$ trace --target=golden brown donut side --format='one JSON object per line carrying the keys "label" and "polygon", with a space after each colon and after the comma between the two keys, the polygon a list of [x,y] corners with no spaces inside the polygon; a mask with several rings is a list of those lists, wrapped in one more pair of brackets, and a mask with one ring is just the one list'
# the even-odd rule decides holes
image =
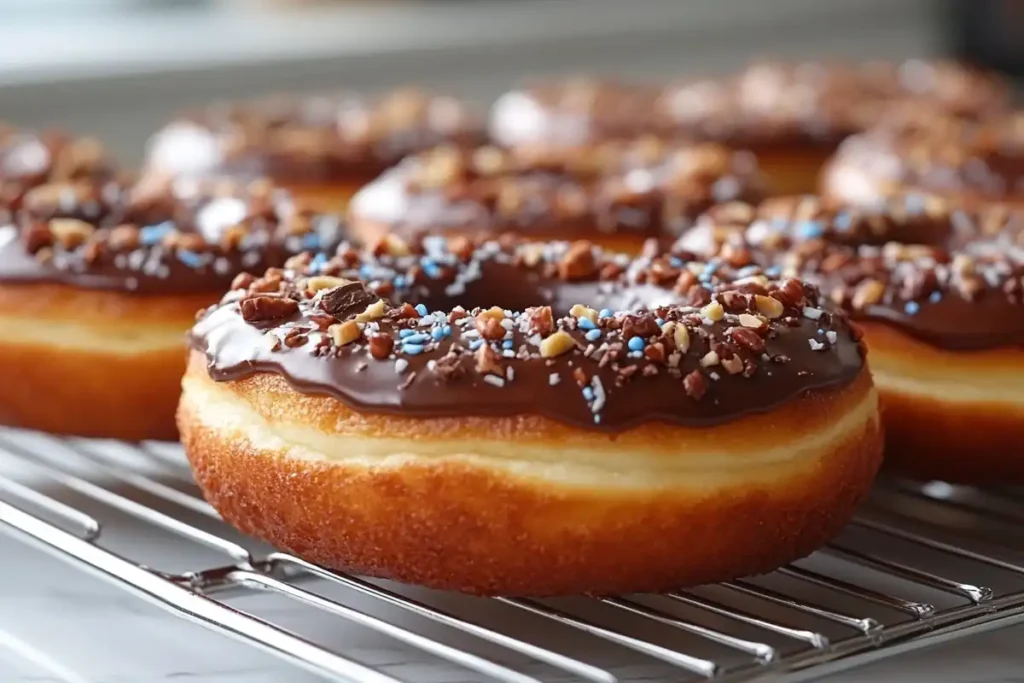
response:
{"label": "golden brown donut side", "polygon": [[0,423],[61,434],[135,440],[148,438],[175,439],[174,414],[185,357],[184,336],[198,308],[209,303],[210,295],[168,296],[140,296],[110,291],[86,291],[55,284],[5,284],[0,285],[0,325],[6,332],[0,344]]}
{"label": "golden brown donut side", "polygon": [[[965,352],[945,350],[923,343],[883,323],[862,322],[865,338],[871,351],[873,373],[878,387],[886,426],[886,465],[899,474],[920,479],[935,479],[968,484],[991,485],[1024,480],[1024,459],[1020,447],[1024,422],[1024,350],[1013,348]],[[957,384],[964,390],[975,389],[970,394],[956,395]],[[906,386],[907,377],[918,383],[916,387]]]}
{"label": "golden brown donut side", "polygon": [[[207,376],[203,356],[193,352],[178,418],[185,447],[203,493],[230,524],[315,562],[353,572],[471,593],[550,595],[588,591],[600,594],[660,590],[764,572],[814,551],[840,530],[868,489],[881,460],[881,440],[871,381],[867,371],[845,389],[820,395],[808,394],[775,411],[710,429],[691,429],[653,423],[618,435],[594,434],[534,416],[482,419],[455,417],[430,420],[358,413],[331,399],[297,394],[279,376],[259,375],[231,383],[216,383]],[[823,430],[854,414],[866,416],[815,452],[761,479],[747,480],[746,467],[737,469],[738,483],[709,487],[655,484],[619,486],[611,473],[606,485],[589,486],[513,472],[487,460],[413,458],[393,467],[347,459],[334,461],[294,458],[286,449],[254,444],[242,430],[210,424],[207,410],[196,410],[200,390],[243,403],[269,427],[302,427],[325,435],[403,439],[417,433],[417,443],[455,439],[507,443],[513,433],[517,444],[561,449],[586,443],[606,452],[641,451],[661,465],[685,460],[711,445],[751,459],[761,444],[782,445],[788,436]]]}

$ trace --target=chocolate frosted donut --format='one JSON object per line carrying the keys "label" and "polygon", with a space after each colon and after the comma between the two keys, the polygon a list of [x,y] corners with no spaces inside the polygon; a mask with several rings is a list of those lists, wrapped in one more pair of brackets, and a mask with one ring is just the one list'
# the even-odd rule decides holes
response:
{"label": "chocolate frosted donut", "polygon": [[996,116],[980,121],[937,115],[918,108],[909,108],[893,113],[870,131],[846,140],[822,175],[822,194],[844,202],[859,204],[876,203],[894,195],[917,191],[932,193],[974,207],[999,202],[1024,207],[1024,112]]}
{"label": "chocolate frosted donut", "polygon": [[158,175],[177,177],[230,177],[247,180],[266,177],[323,210],[339,210],[355,190],[409,154],[443,143],[476,144],[482,141],[482,124],[466,105],[451,97],[430,95],[406,88],[373,98],[352,93],[303,97],[282,97],[254,102],[233,102],[217,104],[171,123],[155,135],[149,143],[147,170]]}
{"label": "chocolate frosted donut", "polygon": [[829,299],[847,309],[862,325],[871,353],[873,374],[881,392],[889,444],[886,461],[901,472],[919,477],[979,483],[1024,481],[1024,461],[1015,445],[1024,434],[1024,213],[1000,206],[975,212],[953,207],[933,195],[907,194],[874,208],[844,208],[812,198],[777,200],[757,208],[741,205],[717,207],[678,243],[678,249],[720,255],[735,266],[758,263],[778,269],[784,276],[801,277],[817,285]]}
{"label": "chocolate frosted donut", "polygon": [[297,251],[338,243],[338,221],[295,205],[286,194],[263,183],[247,187],[229,183],[183,187],[58,182],[41,185],[25,193],[14,220],[0,225],[0,320],[7,331],[0,346],[0,419],[4,424],[79,435],[133,439],[175,437],[173,415],[183,363],[183,339],[196,311],[217,298],[241,270],[281,265]]}
{"label": "chocolate frosted donut", "polygon": [[608,248],[636,253],[648,237],[668,238],[679,234],[697,215],[716,202],[758,198],[761,194],[761,180],[753,157],[712,144],[668,144],[650,137],[627,142],[609,142],[543,159],[487,146],[472,150],[443,147],[407,159],[354,195],[349,212],[351,235],[368,243],[390,233],[408,238],[420,232],[469,236],[511,231],[539,241],[586,239]]}
{"label": "chocolate frosted donut", "polygon": [[1010,99],[1010,86],[993,75],[953,63],[911,60],[898,64],[875,63],[853,64],[754,62],[738,73],[724,78],[683,80],[657,88],[645,85],[573,80],[510,92],[498,100],[491,111],[490,128],[493,139],[500,144],[531,152],[565,150],[606,140],[652,134],[660,137],[715,142],[756,154],[776,194],[814,191],[821,167],[843,139],[874,124],[885,109],[895,103],[917,102],[937,111],[975,119],[1006,108]]}
{"label": "chocolate frosted donut", "polygon": [[874,395],[858,335],[814,290],[796,280],[771,281],[757,268],[733,269],[721,261],[694,262],[673,254],[629,259],[584,243],[539,244],[507,239],[477,242],[433,238],[410,244],[389,239],[366,253],[343,247],[334,259],[303,257],[304,264],[243,281],[197,322],[178,415],[184,443],[203,493],[225,518],[243,530],[326,566],[441,588],[488,594],[622,593],[663,589],[765,571],[808,553],[838,531],[868,487],[879,461],[880,441]]}

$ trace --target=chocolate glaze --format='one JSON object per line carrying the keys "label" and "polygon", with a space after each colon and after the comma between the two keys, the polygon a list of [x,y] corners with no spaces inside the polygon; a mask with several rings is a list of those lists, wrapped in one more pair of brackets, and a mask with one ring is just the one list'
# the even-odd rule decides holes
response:
{"label": "chocolate glaze", "polygon": [[826,170],[823,182],[824,193],[842,200],[870,203],[907,188],[936,193],[965,200],[1024,202],[1024,113],[988,118],[981,122],[941,116],[913,108],[893,112],[874,128],[845,142]]}
{"label": "chocolate glaze", "polygon": [[499,144],[510,146],[563,148],[652,133],[667,137],[720,142],[736,148],[832,148],[844,138],[873,124],[892,103],[915,102],[960,116],[978,117],[1007,107],[1011,95],[1009,85],[994,76],[954,63],[911,60],[898,64],[876,63],[852,64],[753,62],[735,75],[723,78],[681,81],[658,88],[636,84],[572,80],[513,91],[498,100],[491,111],[490,133]]}
{"label": "chocolate glaze", "polygon": [[565,154],[548,156],[507,152],[489,146],[473,150],[440,148],[406,160],[358,192],[349,206],[354,229],[364,222],[407,236],[423,231],[434,233],[481,234],[510,231],[540,239],[593,238],[605,233],[645,238],[679,234],[698,214],[716,202],[760,198],[763,186],[753,156],[714,145],[665,144],[651,137],[625,143],[610,142]]}
{"label": "chocolate glaze", "polygon": [[126,186],[114,182],[104,183],[51,183],[25,194],[24,205],[10,224],[0,226],[0,283],[60,283],[87,289],[118,290],[149,294],[174,294],[224,291],[239,272],[283,265],[290,256],[307,249],[332,248],[340,241],[341,227],[336,217],[315,213],[293,201],[287,193],[260,182],[247,187],[232,183],[205,184],[180,182],[173,186]]}
{"label": "chocolate glaze", "polygon": [[931,345],[951,350],[980,350],[1024,345],[1024,211],[995,207],[976,211],[954,208],[934,195],[908,193],[875,207],[844,208],[812,197],[775,199],[758,207],[738,205],[716,207],[676,244],[677,249],[706,255],[719,254],[735,266],[756,263],[777,268],[786,276],[800,277],[819,286],[828,297],[850,311],[855,318],[886,322]]}
{"label": "chocolate glaze", "polygon": [[338,182],[364,182],[399,161],[404,156],[442,143],[475,144],[482,141],[481,124],[467,106],[451,97],[431,96],[412,90],[399,90],[375,99],[353,93],[218,104],[169,124],[150,140],[147,170],[173,176],[227,176],[244,179],[267,177],[284,184],[314,184]]}
{"label": "chocolate glaze", "polygon": [[[642,257],[630,263],[584,243],[537,245],[485,242],[468,251],[463,242],[453,249],[444,240],[428,242],[408,256],[375,256],[344,248],[332,262],[313,261],[299,270],[277,271],[230,293],[197,323],[191,335],[192,346],[206,355],[211,378],[227,382],[265,371],[280,375],[300,392],[330,396],[360,411],[417,417],[541,415],[576,427],[615,433],[652,420],[695,426],[712,425],[772,409],[809,391],[832,391],[848,385],[864,368],[864,350],[842,314],[816,308],[817,292],[794,281],[771,283],[756,268],[738,272],[721,263],[684,262],[679,256]],[[336,287],[309,292],[322,274],[364,277],[370,288],[391,298],[380,318],[364,323],[355,340],[339,344],[332,334],[342,323],[324,310]],[[651,306],[652,311],[635,314],[587,309],[578,304]],[[495,323],[493,309],[465,309],[457,303],[479,301],[509,309],[528,303],[523,312],[503,311]],[[773,319],[756,318],[755,292],[771,299]],[[671,322],[687,326],[688,348],[679,347]],[[269,300],[249,306],[269,284],[279,285]],[[568,266],[581,260],[595,267],[585,276]],[[564,333],[573,341],[557,354],[551,350]],[[719,301],[729,310],[712,322]],[[607,277],[610,264],[626,270],[613,277]],[[417,313],[409,303],[431,303]],[[711,303],[703,309],[680,302]],[[761,326],[761,333],[743,324]]]}

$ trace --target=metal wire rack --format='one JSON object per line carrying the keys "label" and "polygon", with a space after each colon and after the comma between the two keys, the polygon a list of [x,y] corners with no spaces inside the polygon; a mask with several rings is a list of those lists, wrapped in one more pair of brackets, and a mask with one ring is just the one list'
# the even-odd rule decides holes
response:
{"label": "metal wire rack", "polygon": [[[411,661],[435,662],[432,680],[522,683],[574,681],[601,683],[639,680],[802,681],[917,648],[1024,621],[1024,497],[1013,491],[978,491],[939,484],[881,483],[860,515],[840,538],[813,556],[768,575],[662,595],[568,600],[484,599],[450,595],[332,572],[240,537],[198,496],[177,445],[87,441],[0,430],[0,528],[183,616],[250,643],[329,679],[366,683],[389,683],[416,679],[415,666],[396,675],[360,660],[358,647],[324,643],[316,634],[299,633],[245,607],[245,595],[269,593],[310,609],[312,623],[337,620],[386,638],[410,652]],[[151,549],[139,539],[161,533],[172,539],[158,544],[163,550],[180,542],[210,552],[210,561],[202,566],[173,567],[182,554],[165,552],[160,567],[142,556]],[[112,516],[126,517],[137,527],[127,538],[112,538],[104,526]]]}

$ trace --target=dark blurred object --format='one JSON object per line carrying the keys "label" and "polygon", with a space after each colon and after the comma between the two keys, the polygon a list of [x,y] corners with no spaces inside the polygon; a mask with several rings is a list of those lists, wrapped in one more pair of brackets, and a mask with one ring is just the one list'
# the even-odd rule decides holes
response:
{"label": "dark blurred object", "polygon": [[1015,78],[1019,85],[1024,83],[1024,0],[949,0],[945,17],[945,28],[952,50],[957,57],[976,64],[1003,72]]}

